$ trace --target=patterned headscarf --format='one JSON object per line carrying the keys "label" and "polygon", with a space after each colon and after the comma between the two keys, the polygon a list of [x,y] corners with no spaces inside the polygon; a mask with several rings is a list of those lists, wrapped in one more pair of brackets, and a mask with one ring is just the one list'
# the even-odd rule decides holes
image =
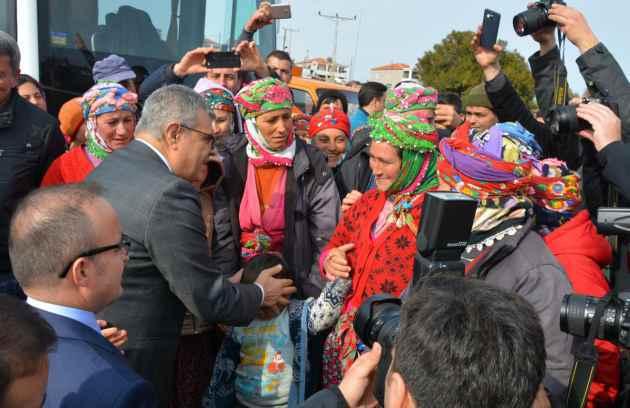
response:
{"label": "patterned headscarf", "polygon": [[86,120],[86,136],[87,140],[86,147],[88,152],[98,160],[102,160],[108,156],[113,150],[108,144],[98,133],[96,123],[96,118],[103,114],[118,111],[136,112],[137,96],[135,93],[128,91],[125,87],[113,82],[100,82],[90,88],[83,96],[81,101],[81,105],[83,116]]}
{"label": "patterned headscarf", "polygon": [[273,151],[261,134],[256,123],[256,118],[262,114],[285,109],[291,110],[293,104],[291,92],[287,85],[283,82],[274,78],[267,78],[250,83],[238,93],[235,100],[242,115],[246,120],[245,127],[246,136],[249,142],[247,149],[248,157],[255,167],[270,164],[292,167],[296,149],[293,128],[289,130],[287,146],[283,151]]}
{"label": "patterned headscarf", "polygon": [[401,113],[420,110],[435,110],[437,105],[437,91],[429,87],[425,88],[416,83],[404,82],[386,93],[385,104],[385,110],[397,112]]}
{"label": "patterned headscarf", "polygon": [[350,133],[350,123],[347,115],[341,110],[336,109],[324,108],[312,117],[309,126],[309,136],[312,138],[320,132],[327,129],[336,129],[341,130],[348,138]]}
{"label": "patterned headscarf", "polygon": [[273,111],[284,109],[291,109],[293,106],[293,99],[289,87],[283,82],[274,78],[265,78],[251,83],[242,89],[236,96],[235,101],[239,106],[242,116],[247,119],[252,119],[262,114]]}
{"label": "patterned headscarf", "polygon": [[564,162],[556,159],[546,159],[534,163],[532,174],[532,185],[530,193],[534,203],[537,217],[537,224],[552,227],[557,227],[571,218],[581,208],[582,200],[582,196],[580,186],[580,177],[577,173],[570,170]]}
{"label": "patterned headscarf", "polygon": [[221,110],[233,113],[236,112],[233,93],[224,87],[204,77],[199,79],[194,89],[196,92],[203,96],[209,109],[214,110],[214,109]]}
{"label": "patterned headscarf", "polygon": [[518,124],[510,123],[501,123],[484,132],[473,135],[472,140],[468,137],[469,132],[466,127],[460,127],[454,136],[441,141],[440,148],[442,155],[438,165],[440,179],[454,190],[480,200],[473,231],[489,231],[508,218],[525,218],[526,209],[531,207],[529,196],[532,180],[533,163],[537,160],[540,149],[533,136]]}

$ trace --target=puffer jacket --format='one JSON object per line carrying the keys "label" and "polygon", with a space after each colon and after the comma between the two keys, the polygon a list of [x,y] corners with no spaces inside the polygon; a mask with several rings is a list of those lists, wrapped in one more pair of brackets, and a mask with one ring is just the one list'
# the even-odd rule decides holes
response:
{"label": "puffer jacket", "polygon": [[[285,233],[283,249],[283,257],[294,274],[294,281],[300,298],[317,297],[323,286],[319,271],[318,259],[322,250],[328,242],[339,220],[340,199],[335,182],[324,155],[315,147],[296,139],[296,150],[293,167],[289,168],[289,175],[287,179],[285,205]],[[229,216],[229,225],[226,224],[228,217],[215,218],[215,229],[217,233],[232,229],[232,251],[230,256],[240,260],[240,235],[239,210],[244,190],[247,172],[248,160],[246,153],[247,139],[243,138],[229,146],[224,157],[224,178],[221,188],[215,193],[215,202],[225,202]]]}
{"label": "puffer jacket", "polygon": [[[598,233],[595,226],[591,221],[587,211],[583,210],[572,219],[547,235],[544,239],[549,249],[564,268],[576,294],[598,297],[603,297],[609,292],[610,287],[601,269],[612,262],[612,249],[607,239]],[[595,344],[598,354],[596,373],[589,391],[587,407],[613,407],[618,393],[620,378],[620,352],[618,347],[610,342],[596,339]]]}

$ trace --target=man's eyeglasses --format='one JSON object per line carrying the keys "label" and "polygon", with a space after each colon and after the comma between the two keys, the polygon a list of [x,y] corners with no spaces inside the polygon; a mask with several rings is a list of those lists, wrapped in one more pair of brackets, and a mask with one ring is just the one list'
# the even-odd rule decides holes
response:
{"label": "man's eyeglasses", "polygon": [[131,243],[130,239],[126,235],[122,234],[120,242],[111,245],[99,247],[83,252],[76,256],[68,265],[63,272],[59,274],[59,278],[65,278],[67,275],[70,269],[76,260],[82,257],[89,257],[115,249],[120,250],[124,250],[127,254]]}
{"label": "man's eyeglasses", "polygon": [[215,145],[215,139],[214,135],[202,131],[197,129],[180,124],[180,127],[201,134],[204,138],[205,141],[209,144],[211,149],[214,149]]}

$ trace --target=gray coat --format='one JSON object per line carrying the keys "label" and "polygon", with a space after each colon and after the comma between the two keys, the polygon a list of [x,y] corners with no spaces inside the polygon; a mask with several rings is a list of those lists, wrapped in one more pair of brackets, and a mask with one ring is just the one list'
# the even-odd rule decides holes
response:
{"label": "gray coat", "polygon": [[[285,205],[285,235],[283,249],[283,256],[293,273],[293,277],[300,297],[316,297],[323,287],[319,269],[319,256],[332,235],[339,219],[340,200],[335,181],[322,153],[314,147],[306,144],[298,139],[293,167],[289,168],[289,175],[287,179]],[[215,194],[215,203],[219,203],[215,225],[216,233],[225,236],[226,229],[231,228],[233,255],[240,256],[240,225],[238,216],[247,174],[246,138],[242,138],[240,142],[228,147],[224,161],[224,178],[221,189]],[[223,206],[229,211],[223,213]]]}
{"label": "gray coat", "polygon": [[547,247],[541,236],[531,230],[531,220],[514,237],[507,237],[495,244],[482,260],[475,266],[473,274],[500,288],[519,294],[530,303],[539,316],[545,337],[545,347],[547,355],[544,385],[555,396],[562,396],[566,390],[573,362],[571,351],[574,338],[560,330],[560,313],[561,303],[564,295],[571,294],[573,290],[565,271]]}
{"label": "gray coat", "polygon": [[104,196],[117,211],[123,232],[131,238],[130,259],[123,275],[123,295],[102,313],[103,318],[128,331],[130,337],[124,349],[132,367],[144,377],[153,383],[160,396],[162,406],[167,406],[173,386],[172,377],[176,349],[185,309],[210,323],[223,323],[231,325],[246,325],[253,320],[262,301],[262,292],[254,285],[234,285],[224,279],[210,259],[198,192],[190,183],[174,175],[156,153],[137,139],[126,148],[114,152],[92,172],[87,181],[97,183],[104,188]]}

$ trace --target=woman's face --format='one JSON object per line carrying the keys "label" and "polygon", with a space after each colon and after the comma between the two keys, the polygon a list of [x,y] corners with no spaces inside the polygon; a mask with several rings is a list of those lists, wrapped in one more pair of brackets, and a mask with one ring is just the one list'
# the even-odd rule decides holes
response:
{"label": "woman's face", "polygon": [[18,94],[32,104],[44,111],[47,111],[47,104],[44,96],[37,87],[32,82],[26,82],[18,87]]}
{"label": "woman's face", "polygon": [[265,140],[272,151],[280,151],[286,148],[288,144],[288,139],[293,129],[293,124],[290,109],[284,109],[265,113],[256,118],[256,124],[262,136]]}
{"label": "woman's face", "polygon": [[370,158],[369,161],[370,167],[374,176],[377,189],[384,192],[388,190],[392,184],[396,181],[400,174],[402,162],[398,150],[386,142],[373,142],[370,145],[369,154]]}
{"label": "woman's face", "polygon": [[344,132],[338,129],[329,128],[322,131],[315,135],[314,140],[314,145],[320,149],[327,157],[328,163],[328,167],[333,168],[338,165],[346,150],[347,144],[347,138]]}
{"label": "woman's face", "polygon": [[126,111],[116,111],[114,112],[106,113],[99,115],[96,119],[96,124],[97,132],[112,149],[115,150],[122,148],[128,145],[133,138],[136,123],[135,116],[132,112]]}
{"label": "woman's face", "polygon": [[221,138],[229,136],[233,131],[233,125],[234,117],[233,113],[224,110],[214,109],[213,112],[215,116],[213,131],[214,136],[217,138]]}
{"label": "woman's face", "polygon": [[342,100],[330,97],[324,100],[320,107],[319,111],[321,112],[325,108],[333,110],[338,110],[342,111],[343,109],[343,105]]}

